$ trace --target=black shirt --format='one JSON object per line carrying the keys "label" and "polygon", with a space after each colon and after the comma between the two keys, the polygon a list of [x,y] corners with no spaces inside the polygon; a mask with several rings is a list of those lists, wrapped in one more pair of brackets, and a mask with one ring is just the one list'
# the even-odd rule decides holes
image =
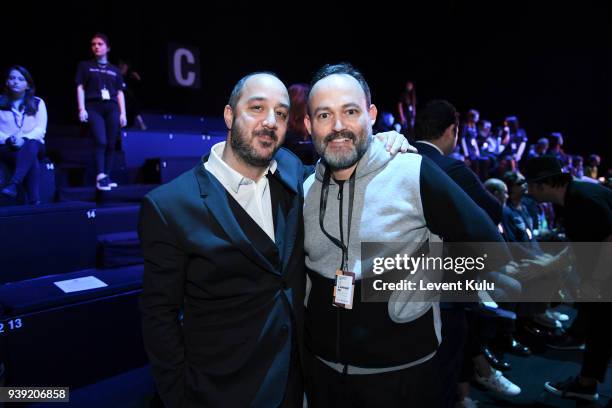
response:
{"label": "black shirt", "polygon": [[503,154],[507,154],[514,155],[518,152],[520,145],[525,142],[526,143],[528,139],[526,133],[523,129],[518,129],[516,133],[510,133],[509,141],[504,150]]}
{"label": "black shirt", "polygon": [[95,60],[81,61],[78,66],[75,81],[77,85],[83,85],[85,92],[85,97],[86,101],[102,101],[102,89],[106,88],[109,92],[111,102],[116,100],[118,91],[123,91],[126,87],[123,78],[118,68],[111,64],[98,64]]}
{"label": "black shirt", "polygon": [[562,212],[563,224],[566,230],[567,237],[573,242],[603,242],[612,232],[612,190],[602,186],[591,183],[572,181],[568,185],[565,197],[564,205]]}

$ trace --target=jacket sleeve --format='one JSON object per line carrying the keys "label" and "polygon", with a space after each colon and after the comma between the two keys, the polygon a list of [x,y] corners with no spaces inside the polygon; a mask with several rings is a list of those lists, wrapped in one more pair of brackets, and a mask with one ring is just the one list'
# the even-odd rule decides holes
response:
{"label": "jacket sleeve", "polygon": [[[453,180],[428,158],[423,157],[420,172],[420,183],[421,197],[426,224],[430,231],[442,237],[445,242],[445,247],[450,248],[452,256],[456,254],[455,249],[460,250],[459,256],[482,256],[484,252],[488,254],[486,270],[480,273],[481,277],[496,282],[495,299],[502,299],[512,292],[516,296],[521,290],[520,283],[504,273],[506,265],[510,262],[512,258],[503,238],[492,221],[486,214]],[[469,244],[456,246],[451,243],[467,243]],[[481,247],[482,243],[486,243],[486,247]]]}
{"label": "jacket sleeve", "polygon": [[140,300],[143,330],[143,339],[159,394],[166,407],[181,407],[184,399],[184,346],[180,315],[183,304],[185,277],[184,265],[186,257],[172,233],[161,211],[152,199],[148,196],[142,201],[138,230],[144,258],[143,290]]}
{"label": "jacket sleeve", "polygon": [[502,219],[502,206],[496,198],[486,190],[476,174],[463,163],[457,162],[448,172],[448,174],[467,193],[477,205],[483,209],[492,220],[494,225],[496,225],[500,223]]}
{"label": "jacket sleeve", "polygon": [[495,225],[487,215],[458,185],[427,157],[423,157],[421,162],[420,177],[420,191],[426,223],[429,229],[434,233],[441,236],[446,242],[504,242]]}

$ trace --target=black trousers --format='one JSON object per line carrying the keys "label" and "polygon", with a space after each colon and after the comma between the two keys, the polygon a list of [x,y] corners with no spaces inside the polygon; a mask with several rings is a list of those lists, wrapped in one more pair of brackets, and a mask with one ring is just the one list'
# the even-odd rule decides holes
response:
{"label": "black trousers", "polygon": [[612,303],[604,302],[600,303],[577,303],[576,306],[578,313],[577,317],[572,327],[574,332],[582,330],[585,341],[585,349],[583,357],[582,369],[580,375],[584,377],[595,378],[600,382],[604,382],[607,369],[610,362],[612,351],[612,336],[610,333],[610,315],[612,312]]}
{"label": "black trousers", "polygon": [[287,384],[284,399],[281,405],[282,408],[303,408],[304,392],[302,370],[299,355],[295,341],[292,343],[291,362],[289,371]]}
{"label": "black trousers", "polygon": [[440,402],[439,406],[451,408],[455,406],[457,390],[457,384],[461,378],[462,371],[464,363],[464,354],[467,347],[468,349],[468,325],[466,316],[466,312],[462,305],[451,304],[449,307],[441,307],[442,335],[442,341],[436,354],[433,359],[435,366],[437,382],[436,383],[437,388],[436,393],[439,396]]}
{"label": "black trousers", "polygon": [[4,144],[0,145],[0,160],[4,161],[15,167],[15,170],[10,182],[17,184],[23,184],[26,190],[27,196],[27,202],[32,203],[40,200],[40,180],[41,176],[40,169],[40,159],[44,153],[44,145],[40,142],[35,140],[24,138],[25,142],[18,150]]}
{"label": "black trousers", "polygon": [[306,392],[309,408],[327,408],[332,407],[355,408],[377,407],[394,408],[422,407],[435,408],[439,407],[440,403],[437,395],[435,365],[431,359],[419,365],[402,370],[379,374],[351,375],[340,373],[331,368],[310,353],[307,357],[307,367],[305,371],[306,383]]}
{"label": "black trousers", "polygon": [[86,109],[88,113],[88,120],[91,133],[95,140],[95,159],[97,174],[104,173],[108,174],[112,169],[113,165],[115,145],[118,137],[120,128],[119,119],[119,105],[114,101],[87,101],[86,105]]}

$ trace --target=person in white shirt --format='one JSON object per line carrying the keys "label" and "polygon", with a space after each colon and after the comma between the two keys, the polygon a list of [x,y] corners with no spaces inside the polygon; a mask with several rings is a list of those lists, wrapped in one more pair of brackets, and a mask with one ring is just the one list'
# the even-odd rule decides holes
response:
{"label": "person in white shirt", "polygon": [[26,204],[39,204],[40,165],[39,160],[44,153],[44,139],[47,123],[47,110],[43,100],[35,96],[35,87],[31,74],[23,67],[16,65],[8,70],[6,78],[4,91],[0,98],[0,161],[5,162],[14,168],[14,172],[8,183],[0,192],[0,194],[13,198],[17,197],[19,189],[23,186],[26,191]]}

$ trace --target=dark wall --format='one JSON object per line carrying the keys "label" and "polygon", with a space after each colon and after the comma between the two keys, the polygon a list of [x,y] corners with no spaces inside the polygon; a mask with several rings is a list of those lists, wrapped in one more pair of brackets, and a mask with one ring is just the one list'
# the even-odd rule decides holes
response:
{"label": "dark wall", "polygon": [[[31,70],[37,82],[38,93],[48,102],[51,122],[76,123],[76,106],[73,79],[77,61],[89,57],[88,43],[93,32],[102,31],[110,36],[112,44],[111,62],[122,56],[132,60],[146,83],[140,97],[148,109],[177,112],[220,114],[233,85],[242,75],[255,70],[274,70],[286,83],[307,82],[314,71],[324,63],[345,60],[352,62],[364,72],[373,91],[373,101],[384,109],[394,108],[398,94],[407,79],[415,80],[419,103],[435,98],[447,98],[463,112],[473,107],[496,124],[506,115],[517,114],[532,141],[554,130],[565,133],[567,150],[584,154],[596,151],[610,157],[610,93],[611,45],[604,33],[611,22],[608,14],[585,2],[563,6],[558,2],[499,2],[486,6],[450,1],[402,3],[380,2],[364,5],[358,2],[331,5],[327,3],[259,3],[257,7],[244,8],[232,2],[167,3],[111,1],[89,5],[75,2],[36,5],[37,11],[26,24],[2,26],[1,68],[13,63],[23,64]],[[170,42],[190,44],[199,47],[202,61],[202,89],[196,92],[168,87],[166,46]]]}

